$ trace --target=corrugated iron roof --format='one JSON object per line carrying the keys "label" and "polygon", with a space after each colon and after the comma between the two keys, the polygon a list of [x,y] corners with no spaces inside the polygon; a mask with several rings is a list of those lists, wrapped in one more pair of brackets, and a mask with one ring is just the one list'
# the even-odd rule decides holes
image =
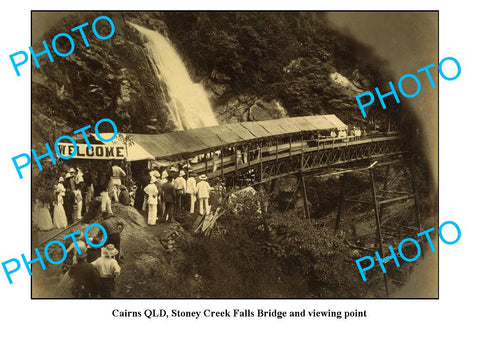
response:
{"label": "corrugated iron roof", "polygon": [[318,115],[316,116],[310,116],[286,118],[264,121],[233,123],[222,125],[174,132],[162,134],[128,134],[138,144],[157,159],[166,159],[185,158],[189,155],[193,155],[199,152],[218,149],[222,146],[226,146],[261,138],[266,138],[280,135],[293,134],[303,132],[336,129],[346,129],[347,127],[343,122],[334,115]]}

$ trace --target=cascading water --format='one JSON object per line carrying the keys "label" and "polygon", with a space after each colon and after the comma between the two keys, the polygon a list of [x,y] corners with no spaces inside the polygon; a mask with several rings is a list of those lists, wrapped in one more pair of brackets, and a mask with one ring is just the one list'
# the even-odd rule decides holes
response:
{"label": "cascading water", "polygon": [[167,88],[171,100],[166,104],[170,111],[172,119],[178,130],[197,128],[218,125],[218,122],[212,109],[206,92],[201,84],[193,83],[183,62],[171,42],[158,32],[154,31],[132,23],[128,23],[144,35],[147,40],[146,46],[149,56],[155,68],[156,74],[160,81],[164,82]]}

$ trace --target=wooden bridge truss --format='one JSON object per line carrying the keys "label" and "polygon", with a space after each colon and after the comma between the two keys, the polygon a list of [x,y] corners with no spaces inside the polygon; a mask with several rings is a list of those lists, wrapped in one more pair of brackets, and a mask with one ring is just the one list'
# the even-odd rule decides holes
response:
{"label": "wooden bridge truss", "polygon": [[[242,155],[243,160],[239,161],[237,156],[223,157],[215,161],[216,165],[210,160],[196,166],[192,170],[207,173],[209,178],[224,178],[227,186],[242,186],[262,183],[286,176],[306,174],[310,173],[335,171],[338,167],[350,166],[355,167],[356,163],[394,157],[405,154],[405,151],[397,135],[391,136],[380,136],[364,139],[352,140],[347,138],[342,140],[326,141],[301,139],[300,141],[286,144],[280,144],[276,141],[266,146],[261,142],[251,145],[245,145],[241,146],[244,151]],[[234,146],[234,155],[238,154],[239,146]],[[225,154],[221,149],[221,155]]]}

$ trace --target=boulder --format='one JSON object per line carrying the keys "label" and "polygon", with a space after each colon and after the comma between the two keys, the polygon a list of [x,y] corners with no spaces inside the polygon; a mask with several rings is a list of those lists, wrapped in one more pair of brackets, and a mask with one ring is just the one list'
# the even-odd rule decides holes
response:
{"label": "boulder", "polygon": [[287,112],[277,100],[267,101],[263,99],[260,99],[255,102],[255,104],[249,108],[249,119],[253,121],[269,120],[274,119],[283,118],[287,116]]}

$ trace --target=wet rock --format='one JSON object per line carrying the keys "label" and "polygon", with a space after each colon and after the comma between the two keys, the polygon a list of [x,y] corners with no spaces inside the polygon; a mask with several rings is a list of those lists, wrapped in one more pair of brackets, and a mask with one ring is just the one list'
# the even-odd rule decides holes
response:
{"label": "wet rock", "polygon": [[287,112],[277,100],[268,101],[262,100],[264,99],[260,99],[255,102],[255,104],[249,108],[249,119],[253,121],[257,121],[274,119],[283,118],[287,116]]}
{"label": "wet rock", "polygon": [[225,94],[227,92],[231,90],[230,86],[228,84],[224,84],[215,82],[208,78],[204,78],[200,80],[200,82],[205,89],[206,89],[208,96],[211,100],[215,100],[219,98]]}

